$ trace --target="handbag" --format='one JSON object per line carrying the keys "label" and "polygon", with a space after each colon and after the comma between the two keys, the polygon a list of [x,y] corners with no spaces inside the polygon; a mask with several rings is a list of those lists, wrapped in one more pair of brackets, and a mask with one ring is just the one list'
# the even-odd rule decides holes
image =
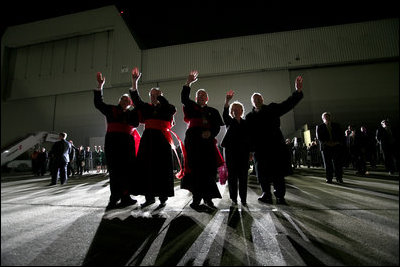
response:
{"label": "handbag", "polygon": [[225,161],[219,168],[218,166],[218,170],[219,180],[220,184],[223,185],[225,184],[228,178],[228,171]]}

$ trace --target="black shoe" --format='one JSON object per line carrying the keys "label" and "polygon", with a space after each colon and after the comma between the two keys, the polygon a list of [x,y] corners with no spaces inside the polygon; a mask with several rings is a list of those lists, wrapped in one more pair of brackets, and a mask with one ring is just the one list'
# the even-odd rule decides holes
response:
{"label": "black shoe", "polygon": [[269,198],[267,197],[262,196],[258,198],[258,201],[269,204],[273,204],[272,198]]}
{"label": "black shoe", "polygon": [[201,212],[206,211],[204,206],[200,205],[196,203],[191,203],[190,206],[191,208],[198,212]]}
{"label": "black shoe", "polygon": [[57,184],[55,183],[51,183],[46,186],[52,186]]}
{"label": "black shoe", "polygon": [[332,184],[332,180],[326,180],[326,183],[331,184]]}
{"label": "black shoe", "polygon": [[137,203],[137,200],[133,199],[131,199],[130,197],[122,200],[120,201],[122,202],[118,205],[121,207],[125,207],[133,205]]}
{"label": "black shoe", "polygon": [[107,206],[106,205],[106,210],[109,210],[117,208],[117,206],[116,202],[109,202]]}
{"label": "black shoe", "polygon": [[338,184],[339,183],[343,183],[343,180],[341,179],[337,179]]}
{"label": "black shoe", "polygon": [[208,207],[213,209],[217,209],[217,208],[211,200],[207,200],[209,201],[205,201],[205,203]]}
{"label": "black shoe", "polygon": [[277,199],[276,203],[282,205],[287,205],[287,203],[284,198],[277,198]]}
{"label": "black shoe", "polygon": [[143,203],[141,204],[141,208],[144,208],[151,205],[155,203],[155,200],[153,199],[149,200],[147,200]]}
{"label": "black shoe", "polygon": [[168,200],[168,197],[159,197],[160,205],[165,205],[167,200]]}
{"label": "black shoe", "polygon": [[247,202],[241,202],[241,205],[245,207],[247,207]]}
{"label": "black shoe", "polygon": [[237,206],[238,204],[237,200],[232,200],[232,206]]}

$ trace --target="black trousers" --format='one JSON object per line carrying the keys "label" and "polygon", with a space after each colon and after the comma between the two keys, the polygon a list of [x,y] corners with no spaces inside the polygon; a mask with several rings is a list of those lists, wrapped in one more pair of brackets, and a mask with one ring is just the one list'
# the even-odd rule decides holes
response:
{"label": "black trousers", "polygon": [[58,175],[59,173],[59,177],[61,184],[62,184],[66,183],[68,178],[67,175],[67,162],[62,162],[58,163],[54,163],[53,166],[51,173],[51,182],[52,184],[56,184]]}
{"label": "black trousers", "polygon": [[285,184],[284,175],[276,173],[277,174],[271,173],[268,167],[269,165],[267,159],[259,159],[255,157],[254,159],[255,165],[256,174],[265,198],[272,198],[271,189],[271,183],[273,184],[274,190],[274,194],[276,198],[284,198],[286,192],[286,188]]}
{"label": "black trousers", "polygon": [[382,148],[383,155],[385,167],[387,171],[392,172],[393,172],[396,170],[395,166],[396,166],[395,162],[394,151],[393,153],[394,148],[390,146],[385,146],[387,147]]}
{"label": "black trousers", "polygon": [[238,190],[241,202],[246,202],[247,194],[248,171],[249,167],[249,152],[246,151],[234,150],[231,149],[226,147],[225,152],[226,163],[228,171],[228,185],[230,197],[233,201],[237,202]]}
{"label": "black trousers", "polygon": [[323,151],[321,151],[322,156],[326,173],[326,177],[327,181],[332,181],[334,172],[337,180],[341,180],[343,177],[343,150],[341,146],[332,146],[334,147],[325,146]]}

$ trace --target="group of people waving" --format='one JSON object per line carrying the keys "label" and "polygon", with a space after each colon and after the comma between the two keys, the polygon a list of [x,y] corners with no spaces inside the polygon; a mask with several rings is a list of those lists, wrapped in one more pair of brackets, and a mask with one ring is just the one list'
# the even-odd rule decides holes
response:
{"label": "group of people waving", "polygon": [[[143,101],[138,90],[138,81],[142,75],[136,67],[132,69],[132,87],[127,94],[121,95],[118,105],[111,105],[103,103],[103,87],[106,79],[99,71],[97,75],[98,86],[94,91],[94,105],[107,119],[107,131],[105,137],[105,150],[110,179],[110,187],[111,193],[107,209],[129,206],[138,202],[130,195],[144,195],[146,200],[140,207],[145,207],[155,203],[155,197],[159,197],[160,205],[165,205],[168,198],[174,196],[174,177],[181,179],[181,188],[190,191],[194,197],[190,207],[198,211],[202,210],[201,199],[209,208],[215,208],[212,198],[222,198],[216,183],[217,168],[226,162],[230,197],[233,203],[237,204],[238,191],[242,205],[247,205],[247,181],[250,153],[253,152],[256,172],[263,193],[257,200],[272,204],[271,182],[274,186],[274,194],[278,204],[285,204],[285,184],[284,177],[290,173],[290,159],[280,127],[280,117],[292,109],[302,98],[303,78],[298,76],[295,82],[296,91],[283,102],[264,105],[262,94],[254,93],[251,98],[253,109],[244,117],[244,106],[238,101],[229,104],[235,93],[231,90],[227,93],[222,117],[217,109],[207,105],[208,95],[204,89],[199,89],[196,93],[195,100],[190,99],[191,85],[198,81],[198,71],[191,71],[181,92],[181,103],[183,104],[184,120],[188,125],[185,135],[184,143],[180,142],[184,158],[180,172],[174,176],[173,167],[173,156],[176,151],[172,137],[176,107],[170,103],[159,88],[150,88],[150,103]],[[227,131],[221,144],[225,149],[225,160],[218,149],[216,137],[223,125],[227,125]],[[135,129],[140,123],[144,123],[144,130],[141,137]]]}

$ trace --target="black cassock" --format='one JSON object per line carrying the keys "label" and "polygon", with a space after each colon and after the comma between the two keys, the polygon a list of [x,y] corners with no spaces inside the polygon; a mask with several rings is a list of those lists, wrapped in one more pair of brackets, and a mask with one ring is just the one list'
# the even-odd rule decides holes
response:
{"label": "black cassock", "polygon": [[[207,106],[202,107],[189,98],[190,92],[190,87],[184,85],[181,95],[181,101],[183,105],[184,117],[185,122],[189,123],[188,128],[185,134],[185,140],[184,142],[187,154],[187,164],[188,170],[185,170],[185,175],[182,179],[181,184],[181,188],[186,189],[192,192],[193,196],[206,199],[217,198],[222,198],[216,183],[216,178],[218,163],[218,154],[215,137],[217,136],[220,130],[220,126],[224,125],[221,117],[217,109]],[[202,138],[202,132],[206,130],[211,131],[211,137],[207,139]]]}
{"label": "black cassock", "polygon": [[113,105],[105,104],[103,101],[102,91],[94,90],[94,106],[106,117],[107,125],[107,131],[105,137],[105,142],[104,146],[108,171],[110,175],[110,188],[111,192],[110,201],[115,202],[119,200],[123,194],[125,194],[131,188],[133,180],[132,175],[136,169],[135,142],[132,130],[139,125],[138,115],[136,109],[124,111],[120,105]]}
{"label": "black cassock", "polygon": [[171,104],[162,96],[158,97],[160,105],[153,105],[142,101],[137,91],[131,91],[131,96],[135,106],[140,115],[140,121],[145,124],[145,129],[141,138],[137,157],[138,167],[137,173],[139,179],[136,180],[133,190],[135,195],[143,195],[167,197],[174,196],[173,152],[172,148],[165,135],[163,130],[157,129],[157,125],[160,126],[173,123],[173,117],[176,112],[176,108]]}

